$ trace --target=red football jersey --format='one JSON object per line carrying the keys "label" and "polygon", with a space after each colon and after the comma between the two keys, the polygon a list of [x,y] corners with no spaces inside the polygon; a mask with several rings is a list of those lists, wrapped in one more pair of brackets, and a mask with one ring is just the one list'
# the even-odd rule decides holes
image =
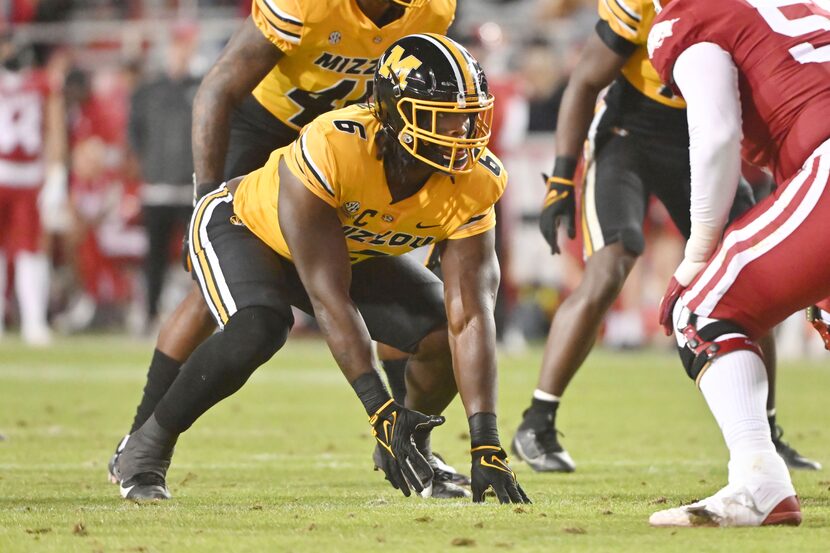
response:
{"label": "red football jersey", "polygon": [[674,63],[682,52],[696,43],[714,43],[730,54],[738,69],[743,123],[743,157],[752,164],[770,167],[778,182],[783,182],[796,171],[817,147],[830,137],[830,13],[809,0],[673,0],[656,18],[648,40],[648,47],[651,60],[664,82],[671,84]]}
{"label": "red football jersey", "polygon": [[33,71],[11,72],[0,68],[0,186],[25,188],[41,186],[44,176],[43,154],[44,156],[45,109],[50,90],[45,74]]}

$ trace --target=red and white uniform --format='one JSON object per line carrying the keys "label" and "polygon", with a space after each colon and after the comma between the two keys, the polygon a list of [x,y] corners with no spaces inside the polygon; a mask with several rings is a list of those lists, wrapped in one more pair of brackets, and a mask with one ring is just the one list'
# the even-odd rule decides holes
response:
{"label": "red and white uniform", "polygon": [[[680,301],[698,316],[735,322],[754,340],[790,314],[830,295],[830,186],[830,12],[807,0],[674,0],[657,16],[649,38],[649,53],[653,64],[664,81],[673,85],[688,102],[692,175],[692,232],[684,263],[675,275],[687,288]],[[741,157],[756,165],[767,166],[780,184],[775,194],[760,203],[728,228],[718,247],[719,233],[712,231],[723,227],[739,176]]]}
{"label": "red and white uniform", "polygon": [[0,69],[0,250],[12,255],[21,250],[34,252],[38,250],[41,226],[37,203],[37,196],[45,178],[45,113],[50,91],[46,77],[43,73],[31,71],[13,72]]}

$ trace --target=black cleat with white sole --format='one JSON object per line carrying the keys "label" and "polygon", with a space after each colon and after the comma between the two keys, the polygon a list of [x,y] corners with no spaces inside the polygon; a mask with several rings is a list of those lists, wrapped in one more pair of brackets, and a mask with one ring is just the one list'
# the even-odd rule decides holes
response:
{"label": "black cleat with white sole", "polygon": [[169,499],[171,495],[166,484],[166,473],[170,464],[175,444],[178,436],[164,429],[156,422],[155,417],[151,416],[144,425],[131,435],[125,442],[120,452],[117,451],[114,461],[112,473],[117,476],[120,482],[120,493],[123,498],[133,500],[154,500]]}
{"label": "black cleat with white sole", "polygon": [[434,471],[443,471],[449,479],[450,482],[459,486],[470,486],[471,482],[470,477],[457,471],[453,466],[447,464],[439,453],[432,452],[432,459],[428,459]]}
{"label": "black cleat with white sole", "polygon": [[166,484],[165,479],[162,475],[154,472],[146,472],[137,474],[130,478],[120,483],[120,491],[123,498],[126,499],[139,501],[146,500],[164,500],[172,497]]}
{"label": "black cleat with white sole", "polygon": [[819,470],[823,467],[820,462],[807,458],[802,455],[793,447],[782,439],[783,435],[783,430],[780,425],[775,424],[771,429],[771,437],[776,450],[780,457],[782,457],[786,464],[790,469],[803,470]]}
{"label": "black cleat with white sole", "polygon": [[108,471],[108,479],[110,483],[118,484],[120,480],[116,466],[118,458],[123,450],[130,435],[126,435],[118,444],[107,465]]}
{"label": "black cleat with white sole", "polygon": [[536,472],[574,472],[575,464],[569,453],[559,443],[556,429],[551,426],[543,429],[529,428],[519,428],[513,438],[511,445],[511,451],[515,457],[525,462]]}
{"label": "black cleat with white sole", "polygon": [[[460,477],[469,481],[469,477],[457,473],[432,452],[427,452],[425,457],[433,471],[433,478],[431,484],[421,493],[422,497],[429,497],[437,499],[458,499],[471,498],[471,492],[456,483]],[[381,452],[378,445],[373,452],[373,459],[376,472],[381,465]],[[444,468],[448,466],[451,470]]]}
{"label": "black cleat with white sole", "polygon": [[460,477],[468,482],[470,478],[456,472],[447,470],[445,467],[453,468],[446,465],[435,453],[429,453],[426,458],[434,472],[432,484],[431,497],[438,499],[465,499],[473,497],[471,492],[463,487],[458,482]]}

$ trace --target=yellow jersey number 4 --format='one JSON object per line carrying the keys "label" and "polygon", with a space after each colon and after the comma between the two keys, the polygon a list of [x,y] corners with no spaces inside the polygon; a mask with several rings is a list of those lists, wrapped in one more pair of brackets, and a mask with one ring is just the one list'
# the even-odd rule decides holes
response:
{"label": "yellow jersey number 4", "polygon": [[354,90],[360,81],[352,79],[342,79],[332,86],[316,92],[312,92],[296,88],[292,89],[285,95],[302,109],[288,120],[295,125],[302,127],[314,120],[317,116],[342,107],[368,100],[372,96],[373,80],[366,81],[364,93],[357,99],[347,102],[343,102]]}

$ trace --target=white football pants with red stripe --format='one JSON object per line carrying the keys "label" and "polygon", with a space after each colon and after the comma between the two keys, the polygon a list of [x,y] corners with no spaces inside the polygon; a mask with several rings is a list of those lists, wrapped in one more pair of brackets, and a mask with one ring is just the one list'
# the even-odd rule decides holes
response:
{"label": "white football pants with red stripe", "polygon": [[779,186],[775,193],[758,204],[729,226],[718,249],[701,272],[682,295],[679,303],[703,319],[728,320],[743,328],[751,339],[756,340],[792,313],[830,297],[830,175],[830,139],[816,149],[796,174]]}

